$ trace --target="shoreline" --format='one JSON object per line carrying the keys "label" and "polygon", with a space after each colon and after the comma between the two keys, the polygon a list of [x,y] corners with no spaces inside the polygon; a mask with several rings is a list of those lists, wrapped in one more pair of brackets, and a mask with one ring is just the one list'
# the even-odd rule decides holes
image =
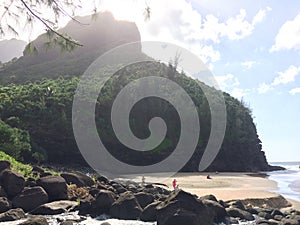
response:
{"label": "shoreline", "polygon": [[[172,177],[164,179],[161,183],[168,186],[171,191],[172,189],[172,183],[173,179],[176,179],[180,189],[195,194],[199,197],[206,195],[212,194],[218,199],[226,201],[235,200],[256,199],[275,198],[281,195],[274,191],[278,190],[278,185],[276,181],[270,180],[266,174],[235,172],[204,173],[186,172],[188,173],[177,173]],[[300,202],[283,197],[286,199],[293,205],[287,208],[293,208],[300,211]],[[162,180],[161,176],[158,175],[149,177],[145,176],[145,180],[153,181],[158,180]],[[141,182],[141,177],[139,176],[132,179],[137,182]],[[205,178],[209,173],[211,179]]]}

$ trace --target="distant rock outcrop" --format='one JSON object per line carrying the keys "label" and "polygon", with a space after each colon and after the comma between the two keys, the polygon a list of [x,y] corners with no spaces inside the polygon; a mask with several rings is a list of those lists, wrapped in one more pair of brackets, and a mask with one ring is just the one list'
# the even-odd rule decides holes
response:
{"label": "distant rock outcrop", "polygon": [[27,43],[24,41],[15,39],[12,39],[8,40],[1,40],[0,43],[0,62],[4,63],[7,62],[16,57],[18,57],[22,56],[23,52],[24,49]]}
{"label": "distant rock outcrop", "polygon": [[71,52],[62,52],[59,46],[53,46],[48,49],[46,43],[49,42],[47,35],[42,34],[30,44],[38,50],[37,54],[23,52],[25,54],[14,63],[9,65],[4,68],[0,69],[0,83],[20,83],[28,81],[38,80],[45,77],[52,78],[56,78],[60,76],[80,76],[95,59],[105,52],[119,45],[127,43],[140,41],[140,33],[135,23],[115,20],[112,14],[108,12],[104,12],[97,15],[95,20],[92,16],[78,17],[75,18],[82,23],[80,23],[73,21],[69,22],[66,26],[59,31],[62,33],[66,33],[74,39],[84,46],[80,47]]}

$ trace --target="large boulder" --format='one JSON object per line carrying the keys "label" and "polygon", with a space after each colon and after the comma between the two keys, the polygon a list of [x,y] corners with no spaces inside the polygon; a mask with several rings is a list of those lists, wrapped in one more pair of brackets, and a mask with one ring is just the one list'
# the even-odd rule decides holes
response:
{"label": "large boulder", "polygon": [[140,219],[143,221],[148,222],[152,222],[157,220],[157,209],[156,207],[160,204],[162,203],[160,201],[156,201],[146,206],[143,210],[140,216]]}
{"label": "large boulder", "polygon": [[25,180],[23,176],[16,173],[10,170],[4,170],[1,174],[1,185],[4,189],[9,198],[11,198],[15,196],[22,191],[25,185]]}
{"label": "large boulder", "polygon": [[14,221],[17,220],[25,218],[25,213],[22,209],[18,208],[16,209],[11,209],[5,212],[0,214],[0,222]]}
{"label": "large boulder", "polygon": [[226,210],[228,215],[232,217],[243,219],[249,221],[251,221],[255,219],[253,215],[250,213],[241,209],[237,208],[227,208]]}
{"label": "large boulder", "polygon": [[198,223],[199,221],[198,215],[189,210],[179,209],[177,209],[175,213],[170,217],[165,218],[164,222],[162,223],[158,222],[157,225],[162,225],[160,224],[167,225],[181,225],[185,224],[192,225],[199,225],[204,223]]}
{"label": "large boulder", "polygon": [[78,187],[92,186],[94,183],[93,179],[90,177],[82,173],[78,172],[73,172],[71,173],[62,173],[61,176],[66,180],[67,184],[74,184]]}
{"label": "large boulder", "polygon": [[175,225],[179,224],[200,225],[211,225],[214,219],[214,215],[211,209],[208,207],[200,200],[195,196],[182,190],[179,190],[172,192],[164,202],[157,206],[157,225],[171,225],[169,224]]}
{"label": "large boulder", "polygon": [[34,217],[30,218],[27,220],[17,225],[49,225],[49,223],[48,223],[46,218],[41,216],[36,216],[38,217]]}
{"label": "large boulder", "polygon": [[78,203],[74,201],[62,200],[60,201],[56,201],[44,204],[31,211],[30,214],[35,215],[54,215],[64,213],[73,210],[78,204]]}
{"label": "large boulder", "polygon": [[142,208],[144,208],[155,200],[154,196],[148,193],[143,192],[139,192],[139,193],[134,194],[135,197]]}
{"label": "large boulder", "polygon": [[5,170],[7,169],[10,170],[11,168],[11,163],[7,160],[0,160],[0,173]]}
{"label": "large boulder", "polygon": [[64,178],[60,176],[44,176],[46,177],[41,177],[37,182],[38,185],[42,187],[47,192],[49,199],[49,201],[64,200],[65,200],[68,198],[67,193],[67,186],[66,182]]}
{"label": "large boulder", "polygon": [[113,192],[106,190],[100,190],[96,197],[95,196],[95,200],[91,202],[91,206],[92,214],[96,215],[100,215],[104,213],[109,213],[109,211],[111,207],[115,201],[116,196]]}
{"label": "large boulder", "polygon": [[11,204],[9,200],[5,197],[0,197],[0,213],[2,213],[8,211],[10,208],[11,210]]}
{"label": "large boulder", "polygon": [[48,202],[48,195],[45,190],[41,187],[39,186],[35,186],[37,187],[25,187],[22,192],[17,195],[13,200],[12,202],[14,207],[21,208],[26,212],[30,211],[34,209],[39,206]]}
{"label": "large boulder", "polygon": [[[7,197],[7,194],[2,186],[0,186],[0,197]],[[1,181],[0,183],[1,185]]]}
{"label": "large boulder", "polygon": [[209,207],[214,214],[214,222],[218,223],[223,222],[225,222],[225,218],[229,216],[228,215],[224,207],[217,202],[213,200],[203,200],[203,203],[208,207]]}
{"label": "large boulder", "polygon": [[114,202],[110,210],[110,215],[114,218],[122,219],[127,220],[134,220],[138,219],[142,211],[142,210],[137,200],[131,192],[126,192],[122,194],[121,194],[119,198]]}

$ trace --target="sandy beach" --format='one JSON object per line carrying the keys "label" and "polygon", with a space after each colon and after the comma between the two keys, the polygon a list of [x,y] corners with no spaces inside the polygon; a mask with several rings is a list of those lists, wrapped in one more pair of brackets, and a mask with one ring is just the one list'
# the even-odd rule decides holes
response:
{"label": "sandy beach", "polygon": [[[219,199],[226,201],[228,200],[256,198],[269,198],[278,196],[279,195],[271,191],[277,190],[277,183],[273,181],[262,175],[253,173],[217,173],[219,174],[211,173],[209,174],[212,179],[206,179],[207,173],[178,173],[172,177],[165,179],[162,183],[166,185],[172,190],[172,182],[175,178],[180,188],[188,192],[201,196],[212,194]],[[288,200],[293,204],[292,207],[300,211],[300,203],[298,202]],[[145,177],[146,181],[148,180],[154,181],[156,177]],[[135,179],[136,181],[141,179],[140,177]],[[157,177],[158,180],[162,178]]]}
{"label": "sandy beach", "polygon": [[171,186],[172,181],[175,177],[180,188],[189,192],[196,194],[200,196],[211,194],[215,195],[218,199],[227,200],[237,199],[254,198],[264,198],[277,196],[278,195],[269,191],[277,190],[277,183],[266,178],[255,176],[255,174],[249,175],[242,173],[226,173],[210,174],[211,179],[206,179],[207,173],[177,173],[174,177],[167,180],[165,182],[166,185]]}

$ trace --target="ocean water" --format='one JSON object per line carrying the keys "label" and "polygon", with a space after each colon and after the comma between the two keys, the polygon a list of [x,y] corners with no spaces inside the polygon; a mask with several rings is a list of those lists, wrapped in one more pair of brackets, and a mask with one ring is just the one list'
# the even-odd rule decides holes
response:
{"label": "ocean water", "polygon": [[288,199],[294,200],[298,202],[300,202],[300,170],[299,165],[300,167],[300,162],[277,162],[275,163],[270,163],[271,165],[280,166],[281,166],[287,169],[283,171],[277,171],[269,172],[269,179],[272,180],[276,181],[278,185],[278,190],[271,191],[280,194],[284,197]]}

